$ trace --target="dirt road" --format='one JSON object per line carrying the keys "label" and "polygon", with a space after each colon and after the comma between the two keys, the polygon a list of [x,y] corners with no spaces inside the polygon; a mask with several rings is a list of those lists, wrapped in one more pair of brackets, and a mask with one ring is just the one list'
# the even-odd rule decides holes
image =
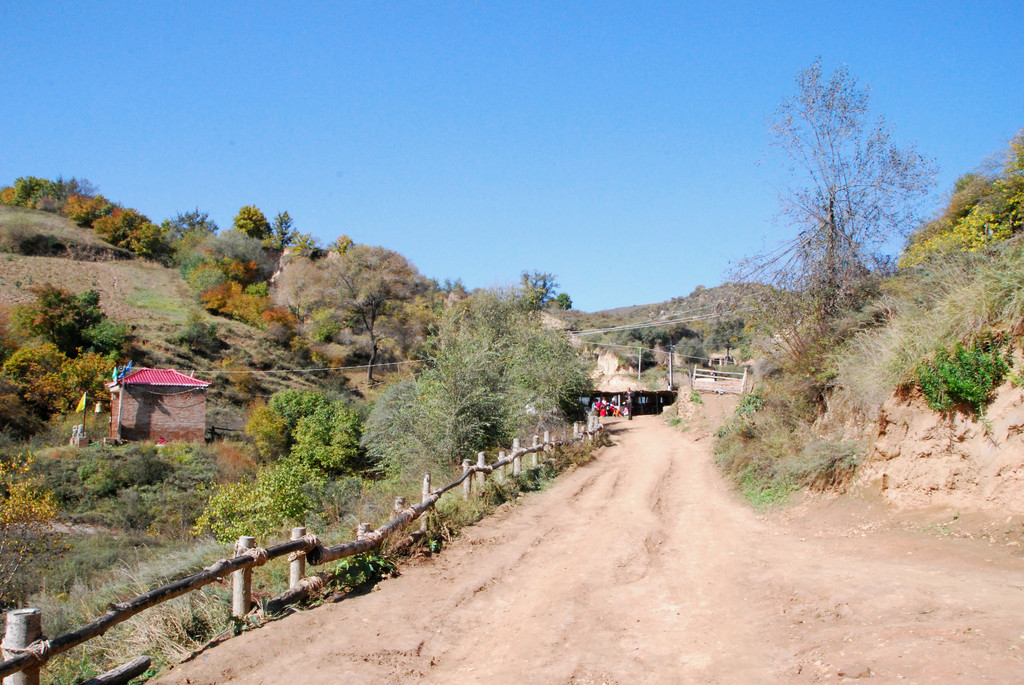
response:
{"label": "dirt road", "polygon": [[838,682],[871,676],[875,682],[939,683],[1018,682],[1024,680],[1024,561],[1018,548],[912,531],[857,504],[822,504],[759,517],[729,491],[713,464],[709,439],[667,427],[657,416],[610,423],[613,443],[596,460],[468,530],[441,555],[411,567],[370,594],[294,615],[222,644],[164,676],[159,683],[577,683],[693,683]]}

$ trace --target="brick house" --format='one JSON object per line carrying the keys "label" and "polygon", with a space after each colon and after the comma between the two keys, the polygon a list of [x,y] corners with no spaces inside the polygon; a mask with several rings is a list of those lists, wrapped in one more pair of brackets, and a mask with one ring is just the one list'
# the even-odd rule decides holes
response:
{"label": "brick house", "polygon": [[205,439],[207,388],[210,383],[171,369],[153,369],[141,367],[132,371],[118,381],[105,383],[111,393],[111,420],[109,438],[117,440],[135,441],[150,440],[185,441],[197,442]]}

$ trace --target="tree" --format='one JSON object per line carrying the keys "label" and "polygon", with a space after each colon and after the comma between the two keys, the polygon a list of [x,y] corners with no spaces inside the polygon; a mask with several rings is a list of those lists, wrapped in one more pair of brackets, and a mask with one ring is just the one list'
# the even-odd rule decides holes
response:
{"label": "tree", "polygon": [[163,229],[155,224],[145,215],[131,208],[116,207],[108,215],[95,219],[92,223],[93,229],[107,241],[116,246],[126,248],[145,258],[160,260],[169,256],[169,246],[164,240]]}
{"label": "tree", "polygon": [[55,344],[64,355],[73,357],[91,346],[90,330],[105,320],[105,316],[99,305],[100,297],[98,291],[92,290],[76,295],[50,284],[34,287],[35,302],[15,308],[12,318],[16,328],[27,334],[39,336]]}
{"label": "tree", "polygon": [[316,310],[331,309],[356,333],[367,336],[368,351],[367,380],[373,382],[372,374],[384,339],[390,336],[389,326],[402,324],[401,309],[425,287],[425,281],[414,266],[403,255],[383,247],[354,244],[343,253],[331,252],[327,258],[315,261],[303,258],[295,260],[282,275],[279,284],[279,295],[303,318],[311,317]]}
{"label": "tree", "polygon": [[565,293],[559,293],[555,299],[555,303],[558,308],[564,311],[572,310],[572,301],[569,295]]}
{"label": "tree", "polygon": [[522,271],[520,288],[523,305],[528,310],[535,311],[544,308],[550,301],[556,297],[558,285],[554,274],[532,271]]}
{"label": "tree", "polygon": [[706,339],[706,346],[713,351],[717,350],[726,349],[727,353],[744,341],[745,320],[739,318],[725,318],[717,320]]}
{"label": "tree", "polygon": [[298,232],[295,228],[292,220],[288,212],[284,211],[277,214],[270,229],[268,237],[264,239],[264,246],[273,249],[281,250],[293,244],[298,236]]}
{"label": "tree", "polygon": [[87,196],[80,194],[73,194],[68,196],[64,203],[62,213],[81,227],[92,227],[96,220],[111,213],[115,207],[103,195]]}
{"label": "tree", "polygon": [[355,473],[362,466],[361,459],[360,439],[362,434],[362,426],[358,413],[343,402],[336,401],[315,410],[312,414],[301,417],[298,421],[293,432],[294,445],[291,457],[328,474]]}
{"label": "tree", "polygon": [[53,526],[57,519],[58,507],[52,493],[45,489],[31,473],[31,458],[12,462],[0,461],[0,606],[12,606],[19,598],[18,578],[26,578],[26,566],[42,558],[56,548],[52,541],[56,537]]}
{"label": "tree", "polygon": [[856,293],[862,279],[876,264],[877,249],[893,236],[904,235],[914,226],[919,202],[933,183],[934,167],[911,146],[902,148],[895,145],[883,118],[868,122],[868,88],[861,88],[845,66],[838,66],[829,79],[824,78],[820,57],[796,77],[797,95],[785,98],[769,123],[772,144],[788,161],[792,184],[780,195],[781,217],[799,232],[779,249],[755,257],[746,263],[747,278],[766,280],[786,291],[805,293],[809,315],[822,322],[835,317]]}
{"label": "tree", "polygon": [[190,247],[194,247],[206,239],[217,233],[219,227],[210,217],[209,213],[195,209],[191,211],[177,213],[173,218],[163,221],[161,225],[167,242],[173,245],[182,242],[187,242]]}
{"label": "tree", "polygon": [[73,177],[65,180],[61,174],[52,182],[49,196],[56,202],[58,206],[63,206],[69,197],[75,195],[86,198],[90,198],[97,195],[98,191],[95,185],[87,179]]}
{"label": "tree", "polygon": [[1001,169],[998,174],[970,173],[961,176],[956,182],[946,209],[937,217],[919,227],[909,238],[900,262],[901,267],[913,266],[924,261],[934,254],[955,251],[977,251],[990,243],[1005,240],[1024,230],[1024,132],[1020,132],[1011,141]]}
{"label": "tree", "polygon": [[401,381],[388,386],[372,407],[363,441],[371,457],[388,476],[411,479],[427,470],[455,468],[466,457],[522,435],[536,434],[583,415],[579,400],[592,390],[591,365],[580,357],[562,333],[544,327],[537,316],[523,310],[517,291],[476,290],[472,295],[446,308],[424,350],[426,368],[412,381]]}
{"label": "tree", "polygon": [[260,209],[253,205],[246,205],[241,208],[234,219],[233,228],[247,236],[260,240],[266,240],[270,235],[270,224]]}
{"label": "tree", "polygon": [[17,178],[14,185],[14,196],[12,204],[33,208],[38,200],[47,195],[47,191],[51,188],[51,183],[48,179],[30,176]]}

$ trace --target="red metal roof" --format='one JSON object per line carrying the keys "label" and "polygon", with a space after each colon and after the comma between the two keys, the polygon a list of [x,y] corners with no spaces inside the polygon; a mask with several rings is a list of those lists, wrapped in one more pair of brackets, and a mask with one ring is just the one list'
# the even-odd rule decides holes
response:
{"label": "red metal roof", "polygon": [[[210,383],[182,373],[172,369],[154,369],[141,367],[132,371],[118,382],[125,384],[144,385],[181,386],[188,387],[208,387]],[[109,386],[117,385],[111,382],[105,385]]]}

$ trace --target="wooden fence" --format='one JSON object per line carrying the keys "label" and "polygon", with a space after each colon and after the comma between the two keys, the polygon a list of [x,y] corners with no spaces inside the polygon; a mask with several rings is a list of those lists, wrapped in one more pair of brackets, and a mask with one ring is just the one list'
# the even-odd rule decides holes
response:
{"label": "wooden fence", "polygon": [[[430,510],[445,493],[461,487],[463,500],[472,497],[474,473],[478,489],[483,487],[487,473],[494,473],[502,480],[510,467],[514,478],[521,473],[523,456],[531,455],[531,469],[540,467],[538,454],[560,446],[593,439],[602,428],[598,417],[590,417],[585,427],[580,423],[573,424],[573,437],[553,441],[547,431],[542,438],[534,436],[532,445],[524,449],[517,438],[508,453],[501,451],[496,461],[488,466],[484,451],[477,454],[477,462],[463,460],[461,477],[437,490],[431,490],[429,473],[424,478],[421,503],[406,507],[405,498],[396,498],[394,518],[374,531],[366,524],[360,524],[357,539],[325,547],[318,538],[308,534],[304,527],[293,528],[290,541],[263,549],[255,545],[255,537],[242,536],[236,543],[233,557],[222,559],[195,573],[123,602],[112,602],[104,614],[81,628],[51,640],[42,637],[40,610],[34,608],[14,610],[7,613],[6,629],[2,644],[4,661],[0,662],[0,674],[5,685],[38,685],[40,668],[52,657],[82,644],[147,609],[232,575],[232,615],[244,618],[252,609],[252,569],[276,558],[287,557],[290,563],[290,589],[265,603],[268,611],[275,612],[318,592],[324,584],[320,576],[305,577],[305,564],[319,565],[376,549],[390,536]],[[127,682],[127,679],[96,679],[103,683]]]}

